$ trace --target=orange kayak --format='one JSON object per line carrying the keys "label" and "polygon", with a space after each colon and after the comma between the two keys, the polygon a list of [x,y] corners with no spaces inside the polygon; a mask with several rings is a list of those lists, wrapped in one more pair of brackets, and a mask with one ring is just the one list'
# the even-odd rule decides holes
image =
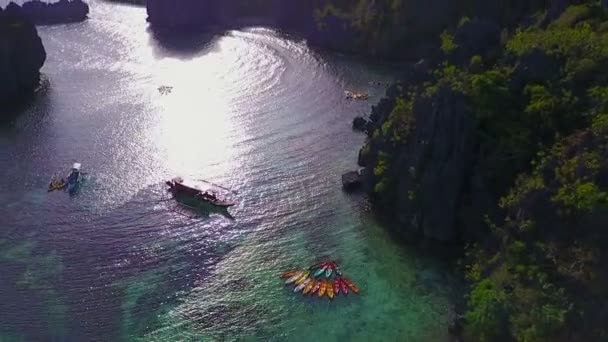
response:
{"label": "orange kayak", "polygon": [[316,281],[313,279],[312,279],[305,288],[303,292],[303,295],[307,295],[316,285]]}
{"label": "orange kayak", "polygon": [[334,285],[332,281],[328,281],[327,283],[326,290],[327,295],[331,301],[334,297]]}
{"label": "orange kayak", "polygon": [[349,279],[345,278],[343,278],[343,280],[346,284],[354,293],[358,295],[359,294],[359,290]]}
{"label": "orange kayak", "polygon": [[318,292],[318,296],[322,298],[324,295],[327,289],[327,283],[323,279],[319,282],[321,282]]}
{"label": "orange kayak", "polygon": [[320,289],[321,281],[317,281],[313,288],[310,292],[311,295],[315,293]]}
{"label": "orange kayak", "polygon": [[284,279],[288,279],[292,277],[298,273],[298,270],[292,270],[287,272],[286,272],[281,275],[281,278]]}

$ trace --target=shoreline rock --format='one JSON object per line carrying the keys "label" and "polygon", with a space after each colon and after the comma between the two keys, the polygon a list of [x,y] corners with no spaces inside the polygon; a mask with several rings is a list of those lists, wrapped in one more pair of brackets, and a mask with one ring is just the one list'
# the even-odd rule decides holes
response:
{"label": "shoreline rock", "polygon": [[357,116],[353,121],[353,130],[363,132],[367,132],[370,124],[370,122],[364,118],[360,116]]}
{"label": "shoreline rock", "polygon": [[363,182],[363,177],[366,169],[359,169],[361,170],[348,172],[342,175],[342,185],[344,190],[348,192],[353,192],[361,189]]}
{"label": "shoreline rock", "polygon": [[8,115],[9,110],[23,102],[32,95],[40,83],[40,70],[46,59],[46,53],[44,47],[35,27],[28,18],[21,7],[11,2],[4,10],[0,10],[0,108],[10,109],[0,114]]}

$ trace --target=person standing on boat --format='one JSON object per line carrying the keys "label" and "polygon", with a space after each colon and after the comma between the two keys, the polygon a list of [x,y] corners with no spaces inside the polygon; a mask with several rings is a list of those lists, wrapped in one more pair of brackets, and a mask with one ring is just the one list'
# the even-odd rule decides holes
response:
{"label": "person standing on boat", "polygon": [[67,182],[68,180],[68,184],[75,184],[79,181],[80,177],[80,172],[81,164],[77,163],[75,163],[72,168],[71,172],[68,177]]}

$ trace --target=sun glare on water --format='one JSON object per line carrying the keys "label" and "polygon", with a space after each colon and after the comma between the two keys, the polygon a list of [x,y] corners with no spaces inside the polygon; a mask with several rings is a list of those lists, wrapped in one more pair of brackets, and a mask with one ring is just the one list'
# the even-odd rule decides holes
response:
{"label": "sun glare on water", "polygon": [[222,76],[231,64],[230,52],[220,49],[187,61],[170,58],[166,58],[158,62],[157,76],[163,86],[172,87],[168,94],[156,97],[155,104],[159,109],[159,128],[160,138],[158,142],[160,150],[166,152],[166,163],[169,170],[183,174],[194,174],[203,170],[218,175],[230,174],[228,168],[233,154],[232,149],[235,128],[232,116],[230,103],[233,96],[230,92],[230,80]]}

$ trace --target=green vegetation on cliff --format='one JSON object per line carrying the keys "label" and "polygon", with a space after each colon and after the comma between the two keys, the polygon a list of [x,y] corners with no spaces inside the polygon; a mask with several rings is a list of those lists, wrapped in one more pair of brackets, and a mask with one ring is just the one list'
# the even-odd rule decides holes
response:
{"label": "green vegetation on cliff", "polygon": [[[457,235],[469,244],[463,264],[472,287],[467,299],[464,333],[467,340],[563,341],[608,339],[608,305],[608,276],[605,248],[608,244],[608,51],[608,12],[596,1],[579,1],[549,21],[543,14],[535,15],[538,23],[515,29],[496,28],[480,20],[463,19],[453,31],[445,31],[436,41],[442,52],[439,62],[430,67],[419,65],[374,108],[369,126],[369,137],[361,153],[360,163],[374,171],[368,174],[368,190],[376,206],[393,217],[401,229],[432,237]],[[441,223],[445,232],[431,232],[426,222]],[[436,186],[437,180],[449,178],[448,182]],[[439,222],[431,216],[448,217]]]}

